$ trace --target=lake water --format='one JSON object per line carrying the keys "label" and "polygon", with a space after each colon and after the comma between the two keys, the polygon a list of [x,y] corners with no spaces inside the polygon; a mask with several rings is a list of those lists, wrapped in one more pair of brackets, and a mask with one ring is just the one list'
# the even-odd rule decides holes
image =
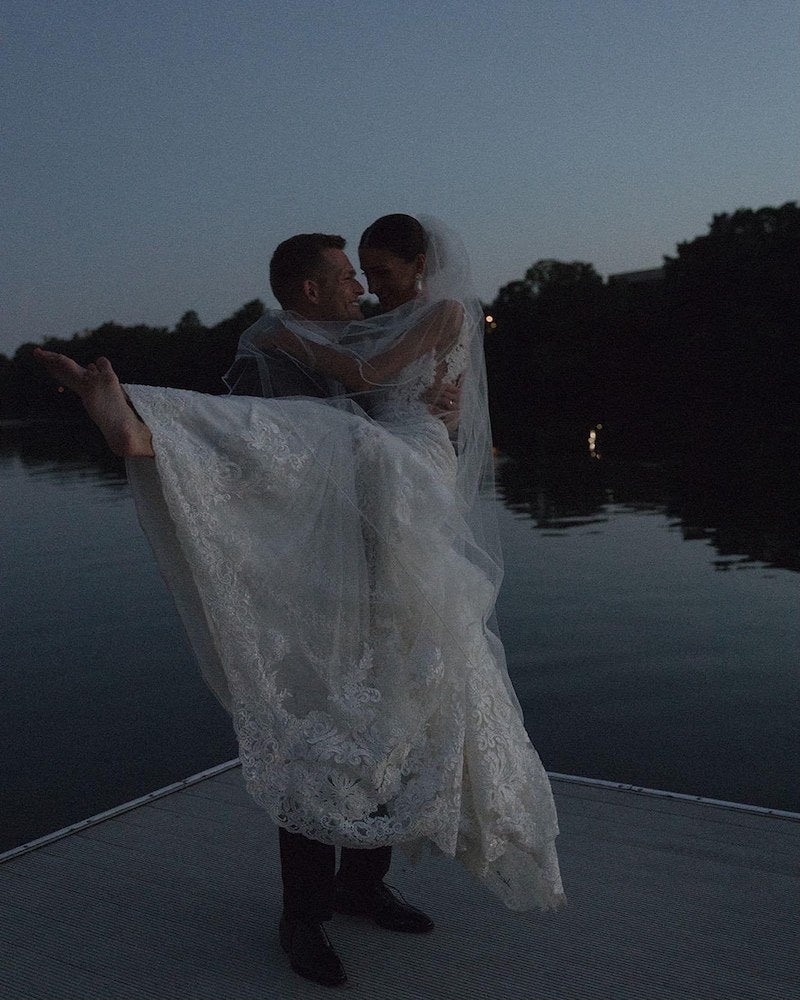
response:
{"label": "lake water", "polygon": [[[597,447],[533,462],[498,460],[498,508],[507,572],[498,612],[512,675],[533,740],[549,770],[799,811],[800,705],[798,586],[800,522],[793,476],[783,474],[784,457],[764,454],[756,476],[739,455],[686,464],[654,454],[623,462],[618,456],[596,459]],[[199,679],[174,611],[139,529],[121,467],[73,428],[0,428],[0,470],[3,628],[0,644],[0,733],[2,737],[2,851],[235,756],[236,748],[227,717]]]}

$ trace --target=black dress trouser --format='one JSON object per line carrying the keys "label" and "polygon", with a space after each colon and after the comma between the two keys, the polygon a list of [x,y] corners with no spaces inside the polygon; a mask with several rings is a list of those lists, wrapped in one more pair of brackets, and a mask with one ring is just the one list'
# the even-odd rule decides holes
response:
{"label": "black dress trouser", "polygon": [[[391,847],[372,849],[342,849],[338,877],[336,873],[336,848],[279,828],[284,912],[286,916],[317,922],[332,918],[334,889],[337,882],[354,889],[365,888],[380,882],[390,869]],[[228,375],[229,384],[234,384],[232,392],[242,395],[304,396],[325,397],[338,394],[335,383],[298,362],[276,352],[264,351],[263,358],[267,366],[267,385],[262,377],[261,365],[248,358],[237,360]]]}
{"label": "black dress trouser", "polygon": [[342,848],[338,876],[336,872],[336,848],[279,828],[280,855],[283,885],[283,909],[286,917],[314,922],[329,920],[333,915],[333,897],[336,883],[356,890],[365,889],[380,882],[388,872],[391,861],[391,847],[368,849]]}

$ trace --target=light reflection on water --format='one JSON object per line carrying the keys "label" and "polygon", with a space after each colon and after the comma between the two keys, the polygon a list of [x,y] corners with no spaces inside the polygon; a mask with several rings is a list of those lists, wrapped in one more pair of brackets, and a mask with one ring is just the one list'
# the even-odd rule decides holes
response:
{"label": "light reflection on water", "polygon": [[[800,811],[794,777],[800,765],[795,735],[800,721],[797,650],[798,523],[794,498],[767,484],[717,477],[691,469],[688,478],[664,463],[610,463],[606,448],[602,461],[587,455],[532,465],[501,458],[498,464],[499,515],[507,572],[498,611],[510,669],[535,744],[549,769]],[[7,738],[10,799],[1,850],[236,755],[228,720],[199,680],[172,608],[137,525],[121,464],[107,456],[100,442],[51,431],[0,433],[0,485],[7,507],[0,531],[5,567],[1,587],[6,624],[0,644],[3,686],[0,715]]]}

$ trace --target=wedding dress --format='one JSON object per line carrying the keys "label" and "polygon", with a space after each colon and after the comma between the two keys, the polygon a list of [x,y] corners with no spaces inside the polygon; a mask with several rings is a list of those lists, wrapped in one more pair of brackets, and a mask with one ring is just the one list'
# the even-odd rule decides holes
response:
{"label": "wedding dress", "polygon": [[[497,557],[485,540],[486,500],[474,482],[466,487],[459,469],[486,448],[469,421],[455,448],[442,421],[431,415],[422,397],[438,379],[465,376],[465,418],[482,383],[475,366],[475,316],[466,310],[458,336],[443,356],[415,356],[389,384],[360,396],[333,399],[221,397],[147,386],[125,386],[133,405],[151,430],[156,458],[128,461],[141,521],[151,540],[207,680],[233,716],[247,790],[278,824],[318,841],[356,847],[403,845],[413,854],[425,843],[459,860],[513,909],[558,907],[564,900],[554,843],[558,827],[548,778],[524,728],[491,619],[499,580]],[[278,321],[313,338],[304,324],[282,314],[259,325]]]}

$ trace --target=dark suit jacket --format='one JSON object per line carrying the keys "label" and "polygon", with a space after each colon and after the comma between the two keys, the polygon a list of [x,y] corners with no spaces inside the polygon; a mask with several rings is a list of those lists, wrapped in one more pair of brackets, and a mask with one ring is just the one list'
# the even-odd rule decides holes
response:
{"label": "dark suit jacket", "polygon": [[226,376],[226,381],[231,387],[231,394],[272,397],[298,396],[327,397],[337,395],[342,391],[338,383],[332,380],[282,353],[265,351],[263,355],[267,368],[268,384],[264,386],[256,360],[249,358],[236,360]]}

